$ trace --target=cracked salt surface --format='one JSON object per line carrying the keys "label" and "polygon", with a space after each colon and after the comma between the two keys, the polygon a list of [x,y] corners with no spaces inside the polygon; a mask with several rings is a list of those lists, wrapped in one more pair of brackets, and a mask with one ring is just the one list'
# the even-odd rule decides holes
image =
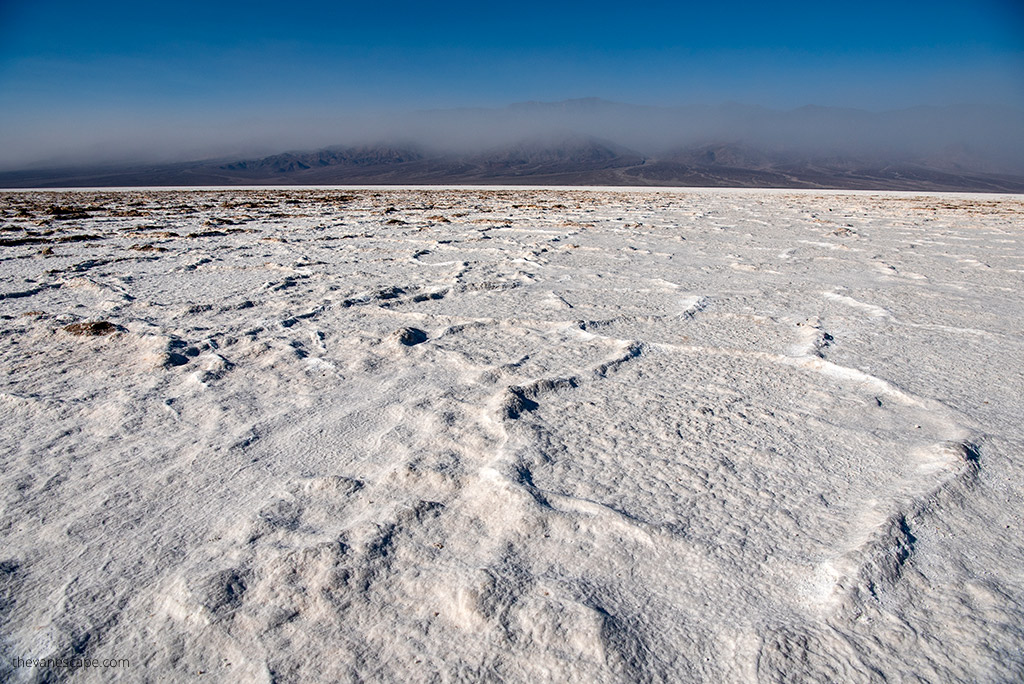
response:
{"label": "cracked salt surface", "polygon": [[[3,443],[0,449],[0,678],[28,682],[41,673],[13,667],[9,657],[129,658],[124,681],[182,680],[202,673],[213,681],[486,680],[523,681],[1004,681],[1024,679],[1024,548],[1019,503],[1024,475],[1021,197],[755,191],[460,189],[160,190],[0,193],[0,409]],[[110,670],[78,670],[72,679],[107,681]]]}

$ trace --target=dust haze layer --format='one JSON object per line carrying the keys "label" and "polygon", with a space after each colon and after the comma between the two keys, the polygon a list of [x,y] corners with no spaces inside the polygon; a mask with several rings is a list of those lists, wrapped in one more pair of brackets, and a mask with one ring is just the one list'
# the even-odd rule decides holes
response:
{"label": "dust haze layer", "polygon": [[[590,98],[553,103],[527,102],[500,109],[433,110],[361,120],[297,122],[276,130],[220,131],[217,160],[161,162],[160,146],[196,150],[195,141],[174,138],[174,133],[151,132],[151,139],[113,140],[103,150],[50,158],[48,162],[16,168],[13,155],[0,175],[0,187],[276,184],[415,184],[495,184],[666,185],[1014,191],[1024,190],[1024,112],[1006,107],[926,107],[879,113],[817,106],[784,111],[741,105],[710,107],[644,107]],[[289,152],[285,146],[302,140],[306,144]],[[112,162],[120,156],[136,162]]]}
{"label": "dust haze layer", "polygon": [[3,681],[49,681],[69,674],[19,665],[10,657],[128,660],[120,669],[75,670],[72,681],[345,681],[892,681],[1003,682],[1024,679],[1022,484],[1024,197],[764,191],[453,190],[440,189],[25,192],[0,194],[0,642]]}

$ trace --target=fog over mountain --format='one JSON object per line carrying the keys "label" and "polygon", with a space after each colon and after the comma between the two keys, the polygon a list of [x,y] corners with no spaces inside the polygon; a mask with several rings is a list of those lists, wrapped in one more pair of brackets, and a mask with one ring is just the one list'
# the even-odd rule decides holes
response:
{"label": "fog over mountain", "polygon": [[877,113],[853,109],[810,106],[784,111],[733,103],[715,106],[655,107],[624,104],[590,98],[551,103],[531,102],[514,104],[504,109],[470,109],[426,111],[401,117],[391,135],[406,133],[409,139],[439,148],[461,150],[513,143],[519,139],[568,132],[611,140],[648,155],[657,155],[671,148],[713,143],[736,143],[780,151],[786,150],[805,155],[847,155],[908,158],[945,154],[955,149],[972,153],[1005,170],[1024,170],[1024,112],[1007,107],[970,106],[922,107]]}
{"label": "fog over mountain", "polygon": [[437,109],[369,118],[290,123],[277,129],[241,126],[212,141],[172,127],[146,138],[136,131],[123,140],[95,141],[91,153],[71,150],[64,156],[54,151],[47,160],[4,165],[0,186],[123,185],[422,183],[478,183],[715,185],[1020,191],[1024,186],[1024,111],[1004,106],[920,107],[882,112],[812,106],[784,111],[749,105],[662,107],[635,105],[588,98],[553,102],[522,102],[502,108]]}

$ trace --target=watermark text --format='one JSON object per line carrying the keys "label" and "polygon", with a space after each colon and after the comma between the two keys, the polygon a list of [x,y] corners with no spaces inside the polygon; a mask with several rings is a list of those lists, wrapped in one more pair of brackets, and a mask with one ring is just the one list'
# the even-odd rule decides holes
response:
{"label": "watermark text", "polygon": [[129,659],[106,659],[74,657],[26,658],[15,657],[10,660],[14,668],[78,669],[83,668],[126,668],[130,667]]}

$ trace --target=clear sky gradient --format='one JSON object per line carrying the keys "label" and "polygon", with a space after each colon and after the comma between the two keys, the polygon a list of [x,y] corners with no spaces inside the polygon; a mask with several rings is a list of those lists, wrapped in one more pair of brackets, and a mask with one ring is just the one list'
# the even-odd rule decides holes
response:
{"label": "clear sky gradient", "polygon": [[1024,107],[1024,3],[1011,0],[825,3],[709,2],[520,2],[516,3],[344,2],[69,2],[0,0],[0,143],[17,156],[47,151],[47,139],[66,145],[96,143],[119,132],[143,135],[148,127],[187,129],[209,133],[242,129],[256,121],[294,122],[384,111],[471,106],[497,107],[524,100],[556,100],[592,96],[633,103],[666,105],[734,101],[783,109],[812,104],[882,110],[925,104],[990,103]]}

